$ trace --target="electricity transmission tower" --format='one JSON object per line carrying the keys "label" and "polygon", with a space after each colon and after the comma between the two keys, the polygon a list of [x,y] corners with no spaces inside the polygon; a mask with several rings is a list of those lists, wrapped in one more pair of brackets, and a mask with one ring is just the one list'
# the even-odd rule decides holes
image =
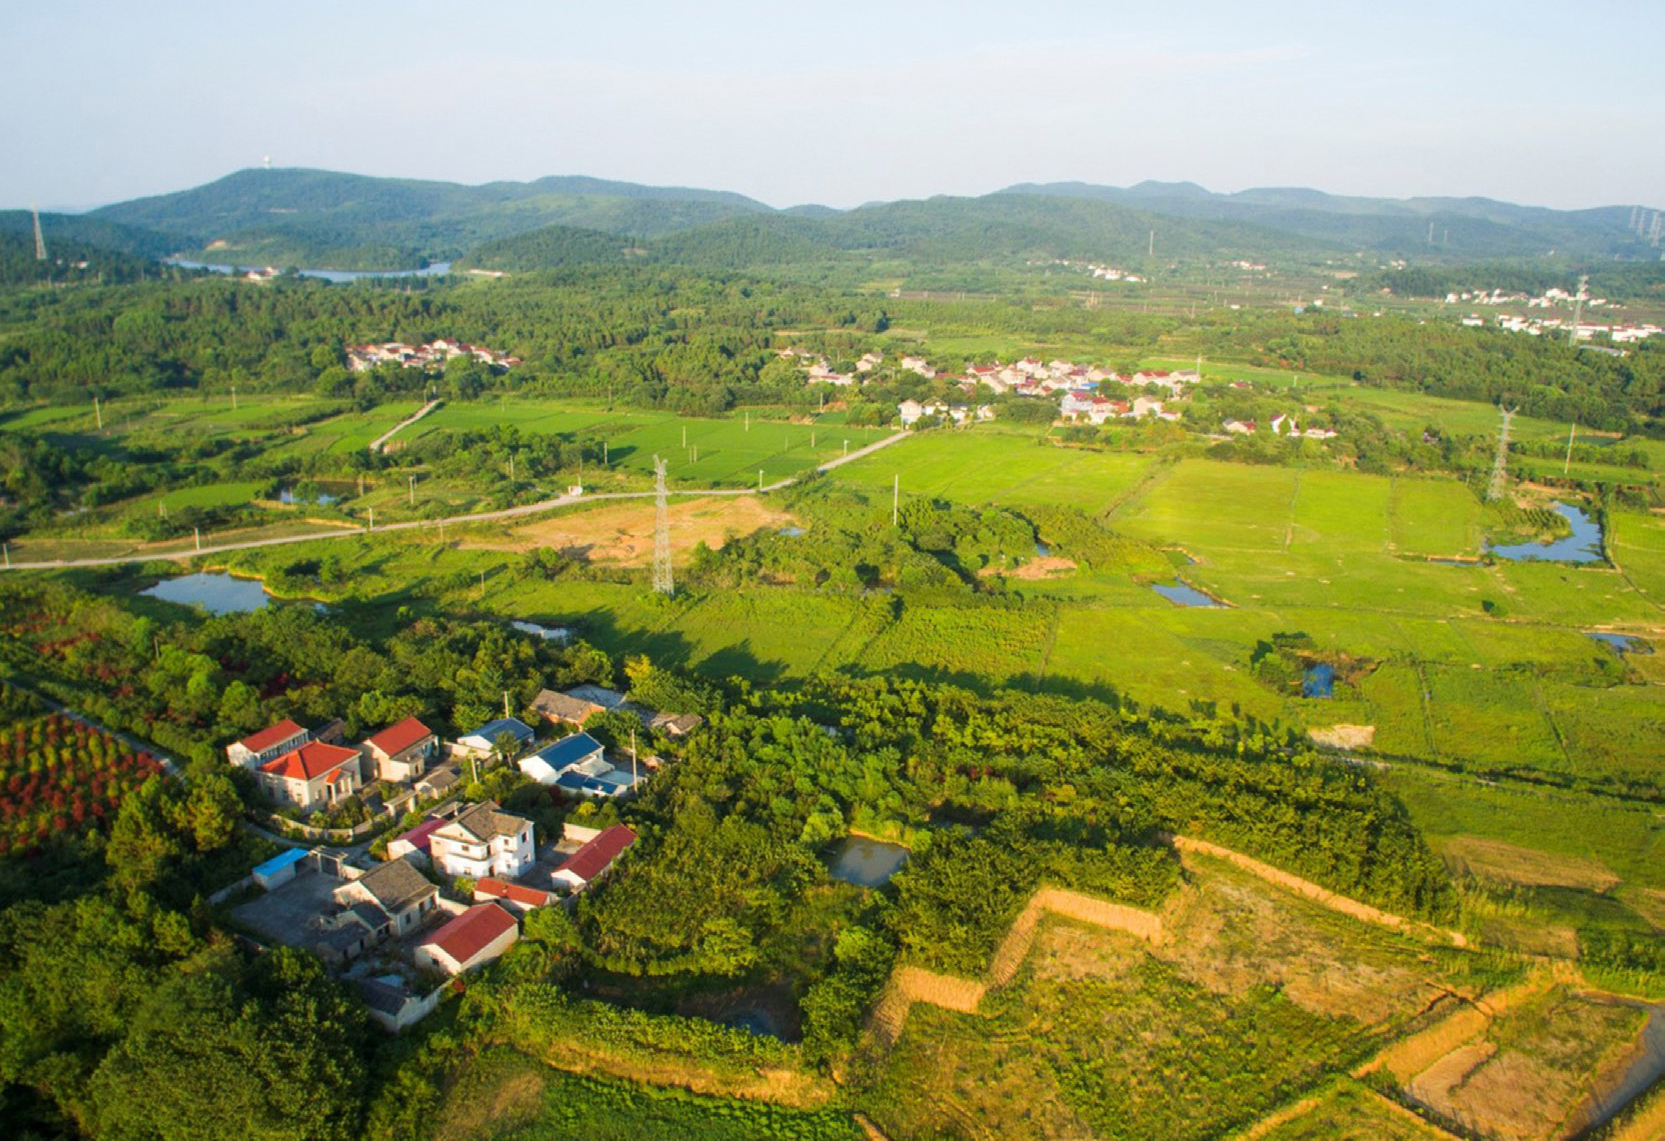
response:
{"label": "electricity transmission tower", "polygon": [[45,261],[48,257],[39,214],[38,207],[32,207],[35,248],[35,257],[37,261]]}
{"label": "electricity transmission tower", "polygon": [[656,455],[654,459],[656,512],[653,581],[653,591],[668,596],[674,594],[674,584],[672,571],[668,519],[668,495],[666,487],[667,462]]}
{"label": "electricity transmission tower", "polygon": [[1501,498],[1504,492],[1505,486],[1507,455],[1511,420],[1518,409],[1508,409],[1500,406],[1502,417],[1497,449],[1486,498],[1488,502],[1494,502]]}

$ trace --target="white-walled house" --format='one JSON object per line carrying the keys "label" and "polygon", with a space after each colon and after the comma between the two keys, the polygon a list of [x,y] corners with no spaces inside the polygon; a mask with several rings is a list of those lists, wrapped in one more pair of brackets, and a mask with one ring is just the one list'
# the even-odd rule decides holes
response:
{"label": "white-walled house", "polygon": [[469,807],[428,836],[429,853],[435,870],[449,876],[495,876],[511,880],[519,877],[532,865],[535,856],[534,827],[529,820],[501,811],[495,801],[487,801]]}
{"label": "white-walled house", "polygon": [[226,751],[229,762],[250,771],[257,769],[263,764],[305,744],[311,737],[310,732],[292,721],[286,719],[228,746]]}
{"label": "white-walled house", "polygon": [[518,938],[518,920],[494,901],[474,905],[426,937],[412,955],[419,965],[440,969],[451,975],[457,975],[491,962],[502,955]]}
{"label": "white-walled house", "polygon": [[535,736],[534,731],[516,718],[510,717],[492,721],[458,738],[457,743],[474,755],[484,757],[493,751],[499,738],[506,735],[514,739],[517,751],[532,742]]}
{"label": "white-walled house", "polygon": [[280,805],[293,805],[305,811],[335,804],[357,792],[362,785],[359,751],[355,749],[312,741],[261,765],[257,773],[259,784],[269,798]]}
{"label": "white-walled house", "polygon": [[614,825],[594,835],[555,870],[551,879],[573,891],[582,891],[605,874],[619,856],[636,841],[636,833],[625,825]]}
{"label": "white-walled house", "polygon": [[407,784],[421,776],[437,751],[438,739],[436,734],[416,718],[410,717],[365,740],[361,746],[369,770],[379,779]]}

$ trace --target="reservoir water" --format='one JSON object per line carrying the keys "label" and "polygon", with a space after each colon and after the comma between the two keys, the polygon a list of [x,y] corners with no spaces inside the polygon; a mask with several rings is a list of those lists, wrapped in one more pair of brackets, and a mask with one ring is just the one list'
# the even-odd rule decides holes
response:
{"label": "reservoir water", "polygon": [[[450,273],[451,262],[434,262],[420,269],[407,270],[357,271],[319,269],[302,269],[298,271],[300,275],[340,283],[369,278],[391,278],[436,276]],[[163,259],[168,264],[177,265],[185,268],[204,269],[219,273],[240,274],[264,268],[259,266],[242,266],[207,263],[180,258]]]}
{"label": "reservoir water", "polygon": [[268,605],[270,598],[259,580],[236,578],[226,572],[191,574],[163,580],[141,594],[179,604],[197,606],[215,615],[256,610]]}
{"label": "reservoir water", "polygon": [[1553,506],[1556,513],[1567,519],[1572,529],[1571,536],[1550,542],[1533,542],[1500,546],[1487,546],[1488,553],[1509,561],[1546,561],[1576,563],[1598,562],[1603,559],[1601,525],[1576,506],[1558,503]]}
{"label": "reservoir water", "polygon": [[835,879],[865,887],[877,887],[885,884],[908,859],[909,851],[903,846],[858,836],[849,836],[833,844],[826,853],[830,873]]}

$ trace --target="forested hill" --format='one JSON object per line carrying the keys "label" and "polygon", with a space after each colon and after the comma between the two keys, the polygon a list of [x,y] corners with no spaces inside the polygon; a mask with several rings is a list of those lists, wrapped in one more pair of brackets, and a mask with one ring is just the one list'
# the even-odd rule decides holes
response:
{"label": "forested hill", "polygon": [[[657,262],[718,268],[750,268],[861,261],[861,252],[932,266],[986,264],[992,258],[1104,258],[1131,264],[1148,255],[1153,230],[1157,259],[1322,260],[1363,249],[1430,262],[1557,257],[1656,260],[1657,251],[1631,227],[1637,216],[1646,230],[1652,213],[1623,206],[1564,212],[1479,198],[1388,199],[1338,196],[1302,188],[1270,188],[1218,195],[1192,183],[1142,183],[1126,189],[1073,182],[1019,185],[981,198],[943,197],[872,204],[844,211],[814,205],[779,210],[734,192],[678,187],[657,187],[574,176],[477,185],[376,177],[309,169],[250,170],[193,189],[106,206],[78,220],[82,225],[117,225],[126,236],[109,248],[145,253],[182,252],[213,261],[349,269],[404,269],[431,260],[461,260],[483,268],[519,270],[621,259],[649,246]],[[538,234],[552,226],[625,238],[617,250],[556,231]],[[131,234],[150,234],[139,250]]]}
{"label": "forested hill", "polygon": [[[315,169],[245,170],[191,190],[115,204],[93,212],[92,217],[150,228],[170,235],[180,247],[239,262],[324,264],[347,269],[337,251],[394,250],[401,264],[423,258],[453,258],[486,241],[555,224],[637,236],[665,233],[741,214],[767,212],[771,208],[737,194],[710,190],[645,186],[580,177],[552,177],[526,183],[500,182],[471,186],[442,182],[380,178]],[[385,264],[360,268],[398,268]]]}
{"label": "forested hill", "polygon": [[1248,223],[1301,237],[1395,254],[1458,259],[1549,256],[1656,258],[1657,252],[1646,238],[1631,228],[1632,206],[1614,206],[1568,211],[1518,205],[1485,198],[1429,197],[1398,199],[1333,195],[1305,188],[1257,188],[1230,194],[1213,193],[1193,183],[1144,182],[1125,188],[1074,182],[1015,185],[1002,192],[1027,196],[1041,195],[1135,206],[1165,216]]}
{"label": "forested hill", "polygon": [[[1339,248],[1237,222],[1165,218],[1123,205],[1050,197],[1000,194],[978,198],[945,197],[881,204],[819,215],[792,213],[750,214],[664,235],[646,242],[635,252],[656,262],[707,269],[769,269],[843,262],[855,267],[900,259],[918,267],[999,263],[1005,266],[1058,259],[1111,261],[1125,267],[1146,267],[1153,232],[1157,233],[1158,259],[1280,256],[1318,259],[1336,254]],[[578,253],[585,260],[615,260],[616,250],[603,258],[565,227],[500,239],[476,249],[466,263],[480,268],[519,271],[571,265]]]}

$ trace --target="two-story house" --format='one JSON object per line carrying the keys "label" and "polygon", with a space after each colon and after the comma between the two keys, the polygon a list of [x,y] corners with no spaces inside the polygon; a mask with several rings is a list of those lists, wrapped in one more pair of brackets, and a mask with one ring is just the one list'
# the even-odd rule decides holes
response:
{"label": "two-story house", "polygon": [[286,719],[226,747],[227,759],[233,764],[248,770],[258,769],[261,765],[305,744],[311,737],[309,731]]}
{"label": "two-story house", "polygon": [[513,880],[531,868],[535,856],[534,827],[530,821],[501,811],[495,800],[469,806],[444,826],[429,833],[429,851],[434,869],[448,876],[495,877]]}
{"label": "two-story house", "polygon": [[294,805],[307,812],[336,803],[354,794],[362,785],[360,766],[361,754],[355,749],[313,741],[262,764],[257,773],[261,788],[272,801],[281,805]]}
{"label": "two-story house", "polygon": [[423,774],[437,751],[438,739],[436,734],[416,718],[410,717],[364,740],[360,747],[370,772],[378,779],[408,784]]}

